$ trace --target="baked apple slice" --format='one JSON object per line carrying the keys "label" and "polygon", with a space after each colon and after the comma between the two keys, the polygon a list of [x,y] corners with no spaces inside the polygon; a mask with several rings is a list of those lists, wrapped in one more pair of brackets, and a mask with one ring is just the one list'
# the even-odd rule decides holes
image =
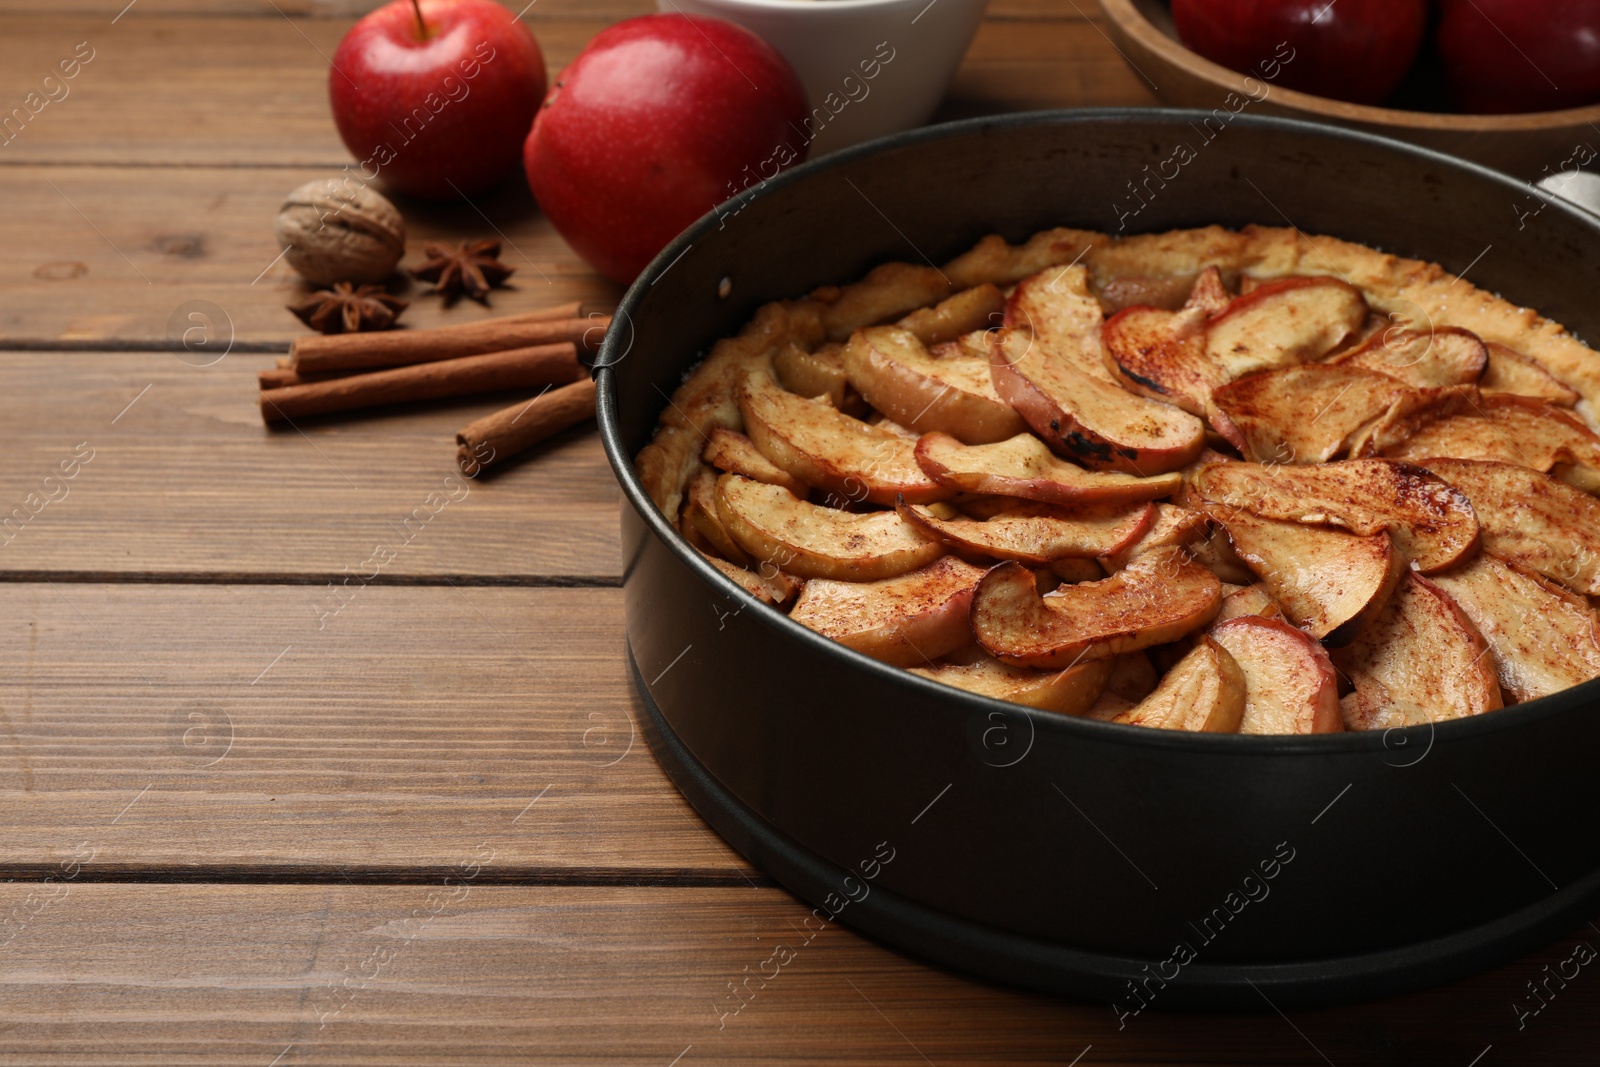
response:
{"label": "baked apple slice", "polygon": [[844,348],[843,359],[850,383],[872,405],[889,418],[917,432],[942,431],[970,444],[995,443],[1027,431],[1023,419],[994,391],[988,360],[955,352],[936,359],[912,332],[898,327],[873,327],[855,332]]}
{"label": "baked apple slice", "polygon": [[719,512],[717,500],[717,473],[702,464],[685,489],[680,526],[686,536],[699,539],[698,547],[703,545],[738,566],[744,567],[750,560],[724,527]]}
{"label": "baked apple slice", "polygon": [[1083,714],[1100,721],[1109,721],[1138,704],[1153,692],[1161,677],[1153,665],[1147,652],[1140,650],[1097,662],[1108,662],[1113,666],[1105,687],[1096,702]]}
{"label": "baked apple slice", "polygon": [[1350,642],[1385,606],[1406,568],[1403,556],[1395,549],[1386,531],[1364,536],[1330,528],[1263,518],[1242,510],[1214,504],[1206,510],[1224,526],[1237,556],[1259,577],[1289,620],[1331,648]]}
{"label": "baked apple slice", "polygon": [[966,334],[998,326],[1007,300],[997,286],[986,283],[959,292],[932,306],[913,311],[900,320],[896,325],[914,334],[924,345],[931,346],[954,341]]}
{"label": "baked apple slice", "polygon": [[1204,468],[1195,476],[1194,491],[1201,500],[1246,510],[1265,518],[1316,524],[1333,524],[1365,536],[1387,529],[1398,549],[1424,574],[1455,567],[1479,549],[1479,523],[1467,495],[1433,473],[1411,464],[1382,459],[1355,459],[1314,466],[1295,466],[1229,463]]}
{"label": "baked apple slice", "polygon": [[1138,557],[1120,572],[1102,580],[1065,586],[1041,598],[1033,574],[1013,561],[994,567],[981,581],[972,601],[971,626],[979,644],[1002,661],[1022,666],[1060,669],[1084,659],[1104,658],[1172,641],[1204,626],[1216,613],[1220,600],[1220,582],[1179,548],[1169,546]]}
{"label": "baked apple slice", "polygon": [[1341,702],[1345,727],[1354,730],[1390,729],[1475,715],[1503,706],[1495,665],[1483,636],[1450,595],[1430,580],[1408,571],[1386,606],[1350,646],[1335,653],[1335,662],[1351,681],[1355,690]]}
{"label": "baked apple slice", "polygon": [[1245,734],[1309,734],[1335,732],[1343,730],[1335,672],[1326,650],[1307,634],[1280,620],[1245,614],[1212,627],[1208,636],[1229,652],[1245,675],[1246,703],[1238,731]]}
{"label": "baked apple slice", "polygon": [[1231,301],[1226,310],[1209,319],[1206,328],[1206,355],[1232,380],[1261,371],[1272,370],[1320,359],[1354,334],[1367,319],[1368,309],[1360,290],[1341,280],[1323,276],[1297,276],[1270,281]]}
{"label": "baked apple slice", "polygon": [[1190,552],[1199,563],[1217,576],[1221,582],[1239,585],[1250,585],[1258,580],[1255,574],[1238,555],[1226,530],[1220,525],[1214,524],[1206,536],[1188,546]]}
{"label": "baked apple slice", "polygon": [[1134,306],[1149,306],[1172,310],[1180,309],[1192,295],[1200,277],[1191,271],[1169,275],[1144,275],[1122,274],[1096,279],[1094,283],[1100,304],[1108,314]]}
{"label": "baked apple slice", "polygon": [[1430,331],[1392,328],[1378,331],[1362,344],[1335,357],[1331,363],[1363,368],[1387,375],[1417,388],[1433,388],[1476,383],[1482,378],[1488,362],[1488,349],[1476,334],[1461,328],[1445,327]]}
{"label": "baked apple slice", "polygon": [[1225,591],[1217,618],[1213,624],[1213,629],[1222,622],[1243,617],[1258,617],[1272,619],[1283,619],[1283,614],[1264,583],[1257,582]]}
{"label": "baked apple slice", "polygon": [[1581,395],[1551,374],[1542,364],[1523,354],[1498,343],[1490,342],[1487,346],[1488,364],[1479,386],[1484,394],[1500,393],[1519,395],[1542,400],[1564,407],[1574,407]]}
{"label": "baked apple slice", "polygon": [[828,397],[833,406],[840,409],[845,407],[848,378],[843,362],[842,345],[835,343],[824,344],[814,351],[808,351],[791,341],[780,348],[773,357],[773,367],[779,382],[789,391],[805,397]]}
{"label": "baked apple slice", "polygon": [[896,576],[929,564],[946,552],[941,545],[920,536],[891,511],[856,513],[810,504],[779,487],[724,473],[717,482],[717,512],[730,536],[751,558],[804,578],[824,578],[848,581],[870,581]]}
{"label": "baked apple slice", "polygon": [[1465,567],[1433,579],[1457,604],[1487,642],[1491,650],[1500,686],[1519,703],[1564,690],[1600,675],[1600,619],[1584,600],[1486,554]]}
{"label": "baked apple slice", "polygon": [[892,578],[866,582],[814,579],[806,583],[789,617],[824,636],[894,666],[924,666],[972,642],[968,618],[972,594],[984,571],[950,555],[921,568]]}
{"label": "baked apple slice", "polygon": [[1429,459],[1422,464],[1470,498],[1481,528],[1484,551],[1553,579],[1583,594],[1600,597],[1600,500],[1538,471],[1513,464],[1486,460]]}
{"label": "baked apple slice", "polygon": [[1245,457],[1259,462],[1306,464],[1323,463],[1347,451],[1353,437],[1367,424],[1384,415],[1394,404],[1406,399],[1411,390],[1400,380],[1360,367],[1335,364],[1310,364],[1247,377],[1219,388],[1213,396],[1217,407],[1239,432]]}
{"label": "baked apple slice", "polygon": [[1184,303],[1184,307],[1198,310],[1209,316],[1219,315],[1226,310],[1236,297],[1228,288],[1218,267],[1211,266],[1204,269],[1196,279]]}
{"label": "baked apple slice", "polygon": [[[1143,396],[1173,404],[1194,415],[1207,418],[1214,414],[1213,392],[1231,380],[1222,367],[1210,359],[1206,351],[1206,311],[1191,306],[1174,312],[1153,307],[1135,306],[1120,311],[1105,323],[1102,337],[1107,358],[1116,366],[1123,386]],[[1227,430],[1217,427],[1227,437]]]}
{"label": "baked apple slice", "polygon": [[702,556],[714,567],[737,584],[749,594],[764,603],[781,608],[794,598],[803,583],[793,577],[770,567],[764,569],[772,574],[759,573],[736,565],[726,560],[708,555],[702,551]]}
{"label": "baked apple slice", "polygon": [[1181,485],[1181,476],[1175,472],[1146,478],[1115,472],[1091,471],[1057,458],[1034,436],[1024,433],[1006,441],[988,445],[968,446],[947,434],[931,433],[923,436],[915,448],[915,459],[927,475],[951,489],[969,493],[1015,497],[1063,505],[1125,503],[1153,500],[1171,494]]}
{"label": "baked apple slice", "polygon": [[705,462],[723,471],[786,488],[797,496],[804,496],[808,490],[805,483],[772,463],[745,434],[722,427],[713,427],[701,457]]}
{"label": "baked apple slice", "polygon": [[897,509],[902,519],[929,537],[964,552],[1042,566],[1067,557],[1093,558],[1127,549],[1150,527],[1157,509],[1149,502],[1130,505],[1067,509],[1033,502],[1018,502],[1010,509],[981,522],[970,519],[942,520],[926,508],[902,504]]}
{"label": "baked apple slice", "polygon": [[1093,468],[1147,476],[1181,468],[1198,454],[1205,445],[1205,426],[1197,417],[1167,404],[1138,397],[1109,382],[1089,376],[1062,359],[1034,345],[1032,338],[1019,331],[1005,330],[996,343],[991,370],[997,393],[1013,406],[1054,451]]}
{"label": "baked apple slice", "polygon": [[1034,348],[1046,359],[1067,365],[1085,375],[1107,383],[1115,382],[1102,350],[1103,311],[1100,303],[1090,290],[1086,268],[1074,266],[1054,267],[1026,278],[1016,286],[1006,304],[1003,324],[1008,330],[1031,337]]}
{"label": "baked apple slice", "polygon": [[1499,460],[1550,473],[1592,493],[1600,476],[1600,440],[1576,414],[1546,401],[1511,395],[1488,395],[1470,411],[1457,411],[1418,427],[1384,451],[1384,455],[1410,460],[1440,457],[1446,458]]}
{"label": "baked apple slice", "polygon": [[973,693],[1042,710],[1071,715],[1082,715],[1100,698],[1113,667],[1113,660],[1088,660],[1061,671],[1038,671],[1009,666],[985,654],[972,663],[954,663],[925,668],[913,668],[912,673]]}
{"label": "baked apple slice", "polygon": [[1209,517],[1200,512],[1176,505],[1161,502],[1156,504],[1154,520],[1140,537],[1128,547],[1100,555],[1108,573],[1113,573],[1122,569],[1134,558],[1148,551],[1167,546],[1187,546],[1205,536],[1211,524]]}
{"label": "baked apple slice", "polygon": [[819,401],[807,399],[782,388],[765,371],[751,374],[739,391],[738,402],[748,436],[769,460],[806,484],[825,489],[849,501],[893,505],[899,496],[915,503],[926,503],[953,495],[951,491],[926,475],[916,462],[913,438],[852,418]]}
{"label": "baked apple slice", "polygon": [[1109,720],[1121,724],[1194,732],[1232,733],[1239,729],[1247,704],[1247,680],[1240,666],[1229,652],[1209,637],[1202,637],[1193,649],[1166,673],[1154,691],[1137,704]]}

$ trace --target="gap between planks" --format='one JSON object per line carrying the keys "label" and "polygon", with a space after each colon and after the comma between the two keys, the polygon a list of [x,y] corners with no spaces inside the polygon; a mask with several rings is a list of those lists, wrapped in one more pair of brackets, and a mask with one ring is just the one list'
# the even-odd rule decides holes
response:
{"label": "gap between planks", "polygon": [[[319,865],[291,866],[213,864],[193,867],[95,863],[82,867],[72,884],[106,883],[111,884],[289,885],[418,886],[453,884],[461,878],[459,865],[382,866],[350,867]],[[518,887],[559,886],[645,888],[779,888],[779,882],[758,873],[747,874],[734,868],[531,867],[484,868],[473,880],[475,884]],[[46,863],[0,863],[0,882],[14,883],[64,881],[60,862]]]}

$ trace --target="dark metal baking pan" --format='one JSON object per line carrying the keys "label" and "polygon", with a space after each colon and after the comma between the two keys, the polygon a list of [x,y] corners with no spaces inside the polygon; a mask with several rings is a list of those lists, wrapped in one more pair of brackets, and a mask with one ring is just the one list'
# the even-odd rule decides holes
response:
{"label": "dark metal baking pan", "polygon": [[[1370,996],[1447,980],[1533,946],[1583,915],[1600,880],[1600,806],[1591,765],[1600,748],[1600,682],[1477,718],[1379,733],[1293,738],[1176,734],[1034,712],[941,686],[835,645],[749,598],[696,555],[643,493],[631,463],[685,372],[718,338],[736,331],[760,303],[858,277],[884,260],[943,262],[991,231],[1015,241],[1057,224],[1126,233],[1208,225],[1285,224],[1432,261],[1564,323],[1582,338],[1600,337],[1600,221],[1482,167],[1381,138],[1286,120],[1238,116],[1207,143],[1197,113],[1155,109],[1037,113],[949,124],[881,140],[790,170],[707,216],[666,249],[628,292],[597,360],[600,429],[623,493],[627,639],[655,752],[691,801],[733,845],[828,915],[940,962],[1021,984],[1136,1006],[1291,1004]],[[1130,216],[1130,184],[1173,157],[1182,143],[1193,155]]]}

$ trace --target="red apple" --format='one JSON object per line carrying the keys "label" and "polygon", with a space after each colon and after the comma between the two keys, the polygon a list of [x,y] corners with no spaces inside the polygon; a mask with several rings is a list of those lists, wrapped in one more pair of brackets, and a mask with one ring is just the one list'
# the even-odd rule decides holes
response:
{"label": "red apple", "polygon": [[1600,100],[1600,0],[1445,0],[1437,40],[1455,102],[1464,112],[1504,113],[1554,110],[1582,106]]}
{"label": "red apple", "polygon": [[489,0],[394,0],[364,17],[345,35],[333,57],[329,83],[333,114],[342,139],[360,161],[364,179],[379,177],[399,191],[430,197],[456,197],[483,191],[510,173],[547,85],[543,58],[534,36],[503,7]]}
{"label": "red apple", "polygon": [[1269,83],[1335,99],[1370,104],[1382,102],[1398,85],[1414,61],[1423,38],[1427,12],[1426,0],[1172,0],[1172,15],[1181,42],[1191,49],[1214,62]]}
{"label": "red apple", "polygon": [[769,45],[744,28],[719,19],[669,14],[629,19],[601,31],[556,80],[527,138],[524,160],[530,186],[548,218],[570,245],[603,275],[628,284],[673,237],[724,200],[805,157],[807,142],[802,125],[808,111],[802,85],[786,61]]}

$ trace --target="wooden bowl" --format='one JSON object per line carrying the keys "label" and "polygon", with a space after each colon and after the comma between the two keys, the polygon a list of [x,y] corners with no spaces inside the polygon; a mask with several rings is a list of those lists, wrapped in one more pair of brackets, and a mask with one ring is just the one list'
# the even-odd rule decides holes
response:
{"label": "wooden bowl", "polygon": [[[1354,104],[1284,88],[1258,78],[1249,78],[1206,59],[1179,43],[1166,0],[1098,0],[1114,40],[1124,56],[1163,101],[1179,106],[1238,111],[1240,98],[1246,101],[1241,110],[1333,123],[1393,137],[1483,163],[1527,180],[1576,168],[1600,155],[1600,104],[1558,111],[1505,115],[1475,115],[1427,110],[1410,110]],[[1404,101],[1442,105],[1441,71],[1426,68],[1427,57],[1397,95]]]}

